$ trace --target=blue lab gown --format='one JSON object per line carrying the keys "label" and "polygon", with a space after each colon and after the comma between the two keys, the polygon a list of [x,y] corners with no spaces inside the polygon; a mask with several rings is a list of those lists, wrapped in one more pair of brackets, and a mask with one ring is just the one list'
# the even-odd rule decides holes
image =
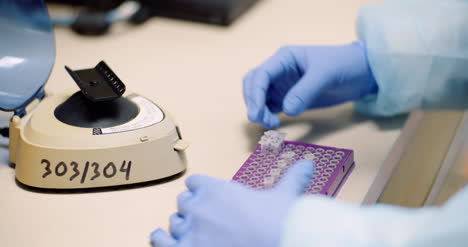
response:
{"label": "blue lab gown", "polygon": [[[370,66],[379,87],[378,93],[356,103],[356,111],[372,115],[392,115],[417,109],[467,109],[468,105],[468,0],[398,0],[369,4],[360,10],[357,21],[358,37],[365,41]],[[289,211],[282,235],[281,247],[322,247],[370,247],[410,247],[468,246],[468,186],[466,186],[441,207],[429,207],[414,209],[385,205],[357,206],[319,196],[303,196]]]}

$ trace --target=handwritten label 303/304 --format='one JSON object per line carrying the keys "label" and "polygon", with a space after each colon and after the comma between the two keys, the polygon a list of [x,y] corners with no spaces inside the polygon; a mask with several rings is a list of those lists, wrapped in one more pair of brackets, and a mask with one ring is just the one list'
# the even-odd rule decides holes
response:
{"label": "handwritten label 303/304", "polygon": [[128,179],[129,181],[132,163],[133,162],[124,160],[122,163],[117,165],[113,162],[109,162],[105,164],[100,164],[96,162],[92,162],[88,161],[83,164],[79,164],[74,161],[67,163],[62,161],[57,164],[52,164],[48,159],[42,159],[40,163],[44,165],[44,172],[41,178],[46,178],[49,176],[68,177],[69,181],[73,181],[79,178],[82,185],[87,179],[92,181],[100,177],[107,179],[112,178],[116,176],[124,176],[127,181]]}

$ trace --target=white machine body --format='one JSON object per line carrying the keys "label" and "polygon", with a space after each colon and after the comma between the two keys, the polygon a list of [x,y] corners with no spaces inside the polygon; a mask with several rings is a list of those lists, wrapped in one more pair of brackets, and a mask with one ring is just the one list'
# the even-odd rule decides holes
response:
{"label": "white machine body", "polygon": [[27,114],[21,118],[15,115],[10,121],[10,161],[16,164],[16,177],[19,182],[26,185],[39,188],[62,189],[70,189],[104,187],[138,183],[161,179],[181,173],[186,169],[185,149],[189,145],[182,139],[179,129],[170,115],[157,105],[145,98],[137,94],[127,92],[123,96],[138,106],[139,111],[136,117],[126,123],[108,128],[88,128],[72,126],[59,121],[54,114],[54,110],[75,92],[68,91],[60,94],[46,97],[38,104],[29,107]]}

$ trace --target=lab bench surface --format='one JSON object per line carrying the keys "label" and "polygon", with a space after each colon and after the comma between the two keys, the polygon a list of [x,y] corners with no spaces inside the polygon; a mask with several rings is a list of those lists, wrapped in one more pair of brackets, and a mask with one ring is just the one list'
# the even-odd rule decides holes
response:
{"label": "lab bench surface", "polygon": [[[355,17],[359,6],[369,1],[295,1],[265,0],[258,4],[228,28],[161,18],[155,18],[140,26],[133,27],[123,23],[116,24],[108,35],[100,37],[83,37],[61,28],[55,29],[56,49],[56,62],[46,87],[48,94],[76,87],[64,68],[65,64],[76,69],[92,67],[104,59],[126,84],[127,89],[144,95],[171,113],[177,121],[183,136],[191,144],[187,151],[188,169],[182,176],[174,180],[114,190],[98,190],[90,192],[59,192],[31,190],[19,185],[14,178],[15,170],[8,163],[7,139],[0,139],[0,186],[2,193],[0,201],[0,245],[9,247],[30,246],[78,246],[149,246],[149,233],[157,227],[167,228],[169,215],[176,211],[176,196],[183,191],[185,178],[196,172],[230,180],[253,150],[264,130],[248,121],[242,95],[242,78],[248,70],[259,64],[285,44],[341,44],[355,40]],[[358,204],[375,202],[380,188],[385,182],[382,172],[389,169],[385,167],[404,136],[405,122],[411,122],[404,116],[389,118],[371,118],[354,113],[351,103],[331,108],[310,111],[296,118],[282,117],[282,125],[278,130],[287,133],[287,140],[354,150],[356,166],[336,199]],[[1,113],[0,126],[8,125],[9,114]]]}

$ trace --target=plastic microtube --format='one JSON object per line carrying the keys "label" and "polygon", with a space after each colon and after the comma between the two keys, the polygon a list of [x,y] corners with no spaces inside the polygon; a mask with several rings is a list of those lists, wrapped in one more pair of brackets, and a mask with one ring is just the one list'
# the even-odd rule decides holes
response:
{"label": "plastic microtube", "polygon": [[289,163],[293,161],[296,154],[294,153],[296,152],[289,151],[291,152],[286,152],[281,154],[280,158],[284,160]]}
{"label": "plastic microtube", "polygon": [[275,182],[275,178],[271,176],[269,177],[265,177],[263,181],[263,182],[266,188],[267,187],[271,187]]}
{"label": "plastic microtube", "polygon": [[333,169],[335,169],[337,166],[334,164],[330,164],[326,167]]}
{"label": "plastic microtube", "polygon": [[314,192],[319,192],[321,190],[321,186],[314,186],[313,188],[312,186],[312,190],[311,188],[312,192],[316,193]]}
{"label": "plastic microtube", "polygon": [[318,186],[322,187],[326,184],[324,182],[320,181],[319,181],[315,184]]}
{"label": "plastic microtube", "polygon": [[279,168],[283,168],[287,167],[289,162],[288,162],[285,160],[279,160],[277,164]]}
{"label": "plastic microtube", "polygon": [[327,177],[327,178],[331,176],[331,173],[324,173],[323,172],[322,177]]}
{"label": "plastic microtube", "polygon": [[328,173],[333,173],[334,170],[330,168],[326,168],[324,171]]}
{"label": "plastic microtube", "polygon": [[314,155],[309,153],[310,154],[306,154],[302,157],[305,159],[309,160],[313,160],[315,156]]}
{"label": "plastic microtube", "polygon": [[274,177],[279,177],[281,173],[281,169],[277,168],[278,169],[271,169],[269,174],[270,174]]}
{"label": "plastic microtube", "polygon": [[325,163],[320,162],[316,164],[317,169],[318,167],[322,167],[322,169],[325,165]]}
{"label": "plastic microtube", "polygon": [[285,139],[286,134],[281,132],[270,130],[271,131],[266,131],[259,141],[260,146],[261,144],[262,153],[268,152],[272,152],[275,153],[279,152],[284,142],[284,137]]}

